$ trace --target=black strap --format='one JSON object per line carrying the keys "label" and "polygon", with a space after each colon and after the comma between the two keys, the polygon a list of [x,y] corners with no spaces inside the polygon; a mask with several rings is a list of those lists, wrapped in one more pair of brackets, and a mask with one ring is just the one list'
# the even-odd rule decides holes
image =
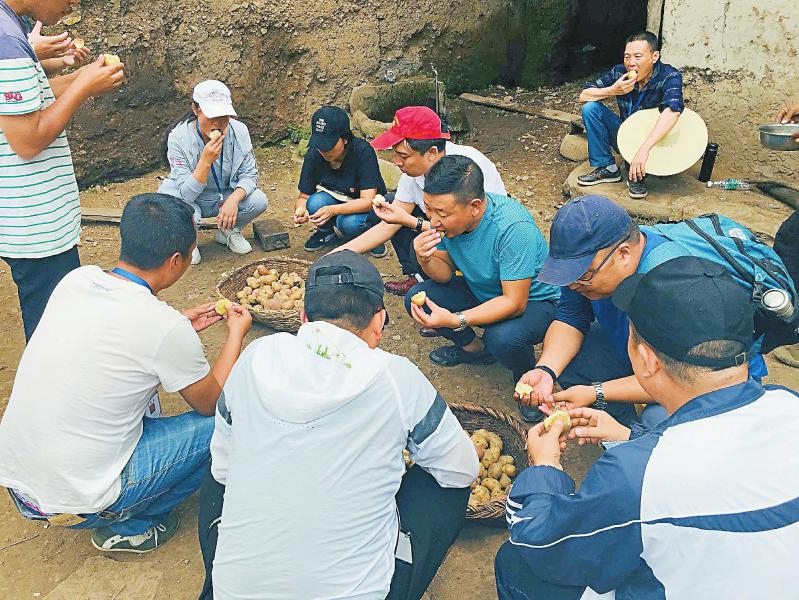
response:
{"label": "black strap", "polygon": [[536,369],[541,370],[547,373],[551,376],[554,384],[555,381],[556,383],[558,378],[554,371],[549,367],[545,365],[536,365],[532,368],[535,370]]}
{"label": "black strap", "polygon": [[[711,236],[705,232],[691,219],[687,219],[685,222],[693,231],[713,247],[719,255],[727,261],[739,275],[746,282],[753,286],[755,285],[754,277],[720,244]],[[719,234],[724,235],[723,232]]]}

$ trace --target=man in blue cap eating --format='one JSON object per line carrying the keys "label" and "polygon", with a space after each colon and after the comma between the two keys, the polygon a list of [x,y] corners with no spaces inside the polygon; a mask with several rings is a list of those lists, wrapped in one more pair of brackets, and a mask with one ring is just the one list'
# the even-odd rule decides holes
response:
{"label": "man in blue cap eating", "polygon": [[[572,200],[559,211],[552,223],[549,255],[538,276],[539,281],[562,286],[561,296],[554,319],[545,336],[543,350],[536,365],[519,380],[532,387],[532,392],[515,395],[523,406],[537,407],[543,403],[562,403],[568,409],[592,406],[608,412],[620,423],[627,425],[635,418],[634,403],[653,403],[652,399],[636,380],[626,351],[628,338],[628,315],[612,303],[611,297],[623,280],[636,273],[645,273],[664,260],[651,260],[650,253],[669,240],[651,227],[639,227],[622,207],[602,195],[589,195]],[[661,408],[653,404],[644,411],[642,419],[645,426],[652,427],[666,417]],[[767,373],[762,355],[755,353],[750,362],[750,375],[759,379]],[[556,380],[564,391],[552,394]],[[659,256],[674,258],[674,252],[659,252]],[[534,415],[533,422],[543,417],[540,413]]]}

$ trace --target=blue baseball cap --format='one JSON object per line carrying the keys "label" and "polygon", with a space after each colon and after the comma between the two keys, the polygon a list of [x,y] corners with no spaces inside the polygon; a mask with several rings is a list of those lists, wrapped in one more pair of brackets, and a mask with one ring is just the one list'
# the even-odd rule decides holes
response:
{"label": "blue baseball cap", "polygon": [[625,236],[629,231],[632,221],[626,210],[606,197],[598,195],[589,195],[573,199],[565,204],[556,214],[551,226],[549,254],[538,276],[538,281],[554,285],[565,286],[573,283],[586,272],[598,251],[611,246]]}

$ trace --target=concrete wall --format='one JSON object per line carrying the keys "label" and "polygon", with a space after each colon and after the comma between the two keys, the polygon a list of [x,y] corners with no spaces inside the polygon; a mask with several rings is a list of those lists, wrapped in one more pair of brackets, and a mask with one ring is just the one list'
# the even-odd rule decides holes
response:
{"label": "concrete wall", "polygon": [[[721,146],[715,177],[719,174],[761,178],[775,178],[799,184],[799,152],[771,152],[760,147],[756,129],[758,125],[772,121],[780,106],[790,101],[799,102],[799,13],[796,0],[666,0],[663,21],[663,60],[684,70],[686,98],[689,106],[704,117],[710,130],[711,138]],[[660,2],[650,2],[650,10],[660,10]],[[657,15],[650,14],[650,23],[657,22]]]}

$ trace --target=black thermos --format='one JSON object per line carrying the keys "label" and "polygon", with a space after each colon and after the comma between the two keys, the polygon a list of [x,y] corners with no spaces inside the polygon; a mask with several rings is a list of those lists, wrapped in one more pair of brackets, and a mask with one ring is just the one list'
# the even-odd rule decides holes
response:
{"label": "black thermos", "polygon": [[708,143],[704,156],[699,176],[699,181],[707,183],[711,179],[712,173],[717,155],[719,146],[715,143]]}

